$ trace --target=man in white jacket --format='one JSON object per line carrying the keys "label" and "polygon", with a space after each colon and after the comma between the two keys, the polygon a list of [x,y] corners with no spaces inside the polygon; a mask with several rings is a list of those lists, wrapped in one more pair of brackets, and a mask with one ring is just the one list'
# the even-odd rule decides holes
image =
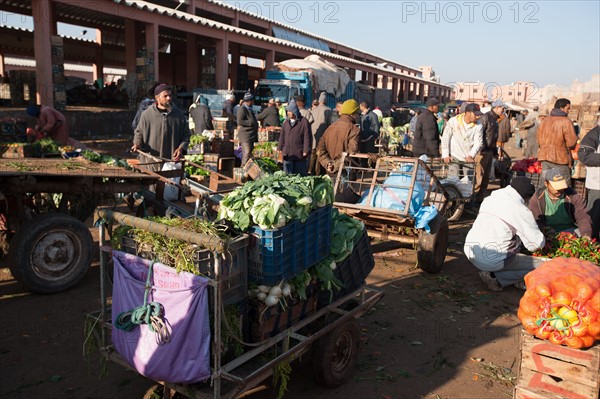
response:
{"label": "man in white jacket", "polygon": [[514,285],[521,290],[525,288],[523,277],[542,263],[541,259],[519,253],[521,246],[532,252],[544,246],[545,242],[544,236],[534,219],[533,215],[526,205],[526,201],[534,195],[535,189],[528,177],[515,177],[509,186],[495,191],[483,201],[476,219],[466,238],[464,249],[467,259],[480,270],[479,275],[491,291],[502,291],[503,287]]}
{"label": "man in white jacket", "polygon": [[[482,125],[478,123],[478,120],[483,114],[477,104],[472,103],[467,105],[464,112],[450,119],[447,123],[441,139],[442,155],[444,162],[448,163],[452,162],[470,163],[474,163],[476,156],[483,145],[483,138]],[[451,164],[449,167],[449,175],[461,178],[468,176],[472,180],[473,168],[462,167],[464,173],[460,174],[458,164]]]}

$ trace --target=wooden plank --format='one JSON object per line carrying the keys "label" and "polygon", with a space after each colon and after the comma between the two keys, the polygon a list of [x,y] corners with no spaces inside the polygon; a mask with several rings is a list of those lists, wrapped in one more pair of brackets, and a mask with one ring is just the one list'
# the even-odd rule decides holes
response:
{"label": "wooden plank", "polygon": [[[522,367],[521,366],[519,385],[520,387],[536,389],[557,395],[561,398],[578,399],[598,399],[598,387],[593,388],[589,386],[580,384],[581,383],[565,380],[561,380],[545,374]],[[549,396],[541,396],[546,398]]]}
{"label": "wooden plank", "polygon": [[513,393],[513,399],[564,399],[565,397],[557,394],[539,389],[528,388],[520,386],[516,386]]}
{"label": "wooden plank", "polygon": [[521,367],[526,368],[565,380],[575,382],[592,387],[598,388],[598,370],[589,369],[583,366],[566,361],[560,360],[538,353],[532,353],[523,351]]}
{"label": "wooden plank", "polygon": [[545,340],[541,340],[524,332],[522,333],[521,348],[523,354],[528,353],[537,354],[543,356],[560,360],[574,364],[583,366],[598,373],[600,366],[600,345],[596,345],[591,348],[585,349],[575,349],[564,346],[555,345]]}

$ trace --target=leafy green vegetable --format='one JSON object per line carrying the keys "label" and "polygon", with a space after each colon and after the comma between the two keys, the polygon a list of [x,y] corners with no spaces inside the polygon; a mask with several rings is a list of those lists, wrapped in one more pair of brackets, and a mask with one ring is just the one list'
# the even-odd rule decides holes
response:
{"label": "leafy green vegetable", "polygon": [[109,166],[113,166],[122,167],[126,169],[131,169],[128,163],[123,159],[107,155],[102,155],[96,152],[89,150],[83,150],[81,154],[84,158],[92,162],[97,163],[101,163],[105,164]]}
{"label": "leafy green vegetable", "polygon": [[263,229],[268,229],[281,227],[294,219],[305,221],[313,209],[325,206],[333,203],[333,190],[331,180],[326,176],[310,176],[304,177],[288,174],[280,171],[256,181],[248,182],[230,193],[220,202],[219,218],[231,221],[238,229],[245,231],[252,225],[257,225]]}
{"label": "leafy green vegetable", "polygon": [[203,142],[208,141],[208,137],[204,136],[201,134],[195,134],[190,136],[189,146],[193,148],[194,147],[197,145],[198,145]]}
{"label": "leafy green vegetable", "polygon": [[255,159],[255,161],[263,172],[267,173],[274,173],[280,170],[280,169],[276,162],[272,159],[267,157],[262,157],[264,158]]}
{"label": "leafy green vegetable", "polygon": [[[210,176],[210,171],[198,167],[190,164],[186,163],[184,169],[187,176],[192,176],[196,175],[203,176]],[[185,160],[199,165],[203,165],[204,156],[201,154],[195,154],[193,155],[185,155]]]}

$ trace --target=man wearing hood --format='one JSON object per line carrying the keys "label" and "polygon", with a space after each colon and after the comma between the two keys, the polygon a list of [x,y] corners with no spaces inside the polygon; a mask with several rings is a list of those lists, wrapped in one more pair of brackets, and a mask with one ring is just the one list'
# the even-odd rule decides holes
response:
{"label": "man wearing hood", "polygon": [[212,122],[213,120],[211,112],[208,106],[208,101],[205,97],[199,96],[198,97],[195,102],[190,106],[189,111],[189,129],[192,134],[201,134],[205,130],[214,130],[213,124]]}
{"label": "man wearing hood", "polygon": [[171,89],[165,84],[160,84],[154,89],[155,103],[143,112],[134,133],[133,145],[130,151],[135,152],[139,149],[159,157],[178,161],[185,153],[189,144],[190,133],[188,124],[182,111],[178,108],[172,106],[171,101]]}
{"label": "man wearing hood", "polygon": [[538,129],[537,136],[539,146],[538,155],[538,160],[541,161],[543,174],[550,169],[558,169],[567,181],[567,185],[570,185],[571,179],[571,170],[572,160],[570,152],[577,145],[577,137],[572,123],[567,117],[571,104],[568,99],[562,98],[556,101],[554,108]]}
{"label": "man wearing hood", "polygon": [[301,115],[300,111],[295,101],[291,100],[287,107],[287,118],[283,124],[277,149],[282,152],[283,158],[283,167],[285,172],[291,174],[298,174],[305,177],[308,173],[308,158],[311,153],[312,147],[312,135],[310,125],[307,119]]}
{"label": "man wearing hood", "polygon": [[544,247],[545,239],[526,203],[535,194],[535,188],[529,178],[519,176],[514,178],[509,186],[493,191],[491,195],[483,200],[478,215],[465,239],[464,252],[467,258],[474,266],[480,270],[479,275],[490,291],[501,291],[505,287],[513,285],[520,289],[525,289],[523,277],[544,262],[538,258],[519,253],[522,246],[532,252]]}
{"label": "man wearing hood", "polygon": [[326,129],[317,146],[317,158],[320,166],[322,166],[330,176],[334,176],[337,172],[340,166],[341,155],[344,152],[351,154],[358,153],[360,129],[356,124],[359,119],[359,105],[354,99],[347,100],[343,103],[340,111],[341,115],[337,121]]}

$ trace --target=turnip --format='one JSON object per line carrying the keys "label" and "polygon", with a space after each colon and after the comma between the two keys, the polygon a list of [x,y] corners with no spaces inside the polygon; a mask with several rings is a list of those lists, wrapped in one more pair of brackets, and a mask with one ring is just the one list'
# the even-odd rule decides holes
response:
{"label": "turnip", "polygon": [[290,284],[286,283],[284,284],[283,285],[281,291],[282,291],[282,295],[285,297],[289,297],[291,294],[291,288]]}
{"label": "turnip", "polygon": [[279,299],[282,295],[282,290],[280,286],[278,285],[274,285],[269,292],[269,296],[274,296]]}
{"label": "turnip", "polygon": [[266,297],[264,301],[265,305],[268,307],[276,306],[278,303],[279,302],[279,298],[273,295],[270,295]]}
{"label": "turnip", "polygon": [[270,292],[271,288],[271,287],[264,285],[260,285],[256,288],[262,293],[268,294]]}
{"label": "turnip", "polygon": [[267,297],[267,294],[263,292],[261,292],[257,294],[257,297],[259,300],[264,302]]}

